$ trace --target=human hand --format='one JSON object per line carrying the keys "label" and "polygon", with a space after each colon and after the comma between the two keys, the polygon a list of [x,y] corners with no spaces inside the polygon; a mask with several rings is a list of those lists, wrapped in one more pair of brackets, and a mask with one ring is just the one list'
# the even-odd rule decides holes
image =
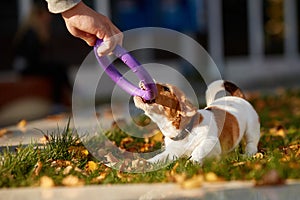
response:
{"label": "human hand", "polygon": [[83,39],[88,45],[93,46],[95,45],[97,38],[103,39],[103,43],[98,49],[98,55],[101,56],[111,53],[117,44],[122,45],[123,35],[119,29],[112,23],[110,19],[103,15],[95,11],[87,6],[82,2],[81,2],[74,7],[62,13],[62,16],[65,21],[68,31],[74,36]]}

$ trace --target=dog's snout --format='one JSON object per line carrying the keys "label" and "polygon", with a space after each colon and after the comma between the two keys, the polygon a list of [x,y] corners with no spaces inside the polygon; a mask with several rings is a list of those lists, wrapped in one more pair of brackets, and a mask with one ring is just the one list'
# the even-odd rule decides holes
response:
{"label": "dog's snout", "polygon": [[146,100],[142,98],[142,101],[145,103],[150,104],[155,103],[155,99],[151,100]]}

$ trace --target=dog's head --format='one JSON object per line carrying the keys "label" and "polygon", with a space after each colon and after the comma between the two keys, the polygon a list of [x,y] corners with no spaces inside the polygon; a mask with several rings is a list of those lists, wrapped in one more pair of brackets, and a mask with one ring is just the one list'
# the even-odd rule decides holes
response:
{"label": "dog's head", "polygon": [[164,117],[177,129],[181,129],[182,126],[186,125],[187,121],[197,112],[197,108],[189,101],[181,90],[174,86],[169,84],[164,84],[158,83],[156,84],[158,93],[157,96],[154,100],[148,101],[138,96],[135,96],[134,99],[135,106],[145,111],[145,114],[149,116],[154,122],[159,123],[160,119]]}

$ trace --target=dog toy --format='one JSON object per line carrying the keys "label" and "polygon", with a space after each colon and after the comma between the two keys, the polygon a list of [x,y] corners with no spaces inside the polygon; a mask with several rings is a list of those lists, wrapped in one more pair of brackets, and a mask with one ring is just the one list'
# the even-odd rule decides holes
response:
{"label": "dog toy", "polygon": [[136,59],[129,54],[125,49],[118,45],[116,47],[113,51],[113,54],[117,56],[126,65],[131,69],[143,84],[144,88],[139,88],[127,80],[116,68],[109,60],[107,56],[98,56],[97,51],[98,47],[102,44],[103,40],[98,39],[94,47],[94,52],[98,62],[103,69],[110,78],[120,87],[129,94],[133,96],[139,96],[146,100],[152,100],[156,97],[157,93],[157,89],[155,84],[152,78],[149,74]]}

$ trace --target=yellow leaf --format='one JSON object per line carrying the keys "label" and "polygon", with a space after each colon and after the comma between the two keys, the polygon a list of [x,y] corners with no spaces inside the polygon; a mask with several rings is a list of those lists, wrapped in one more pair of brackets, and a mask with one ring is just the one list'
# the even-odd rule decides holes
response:
{"label": "yellow leaf", "polygon": [[97,177],[93,178],[91,182],[94,183],[100,183],[101,182],[106,178],[107,174],[108,173],[102,173]]}
{"label": "yellow leaf", "polygon": [[72,175],[70,175],[66,177],[62,180],[62,184],[65,186],[72,186],[70,187],[76,186],[80,186],[84,185],[84,182],[78,178],[79,177]]}
{"label": "yellow leaf", "polygon": [[8,130],[4,128],[5,129],[0,129],[0,137],[1,137],[6,134],[10,132]]}
{"label": "yellow leaf", "polygon": [[23,121],[22,119],[19,123],[18,121],[17,127],[19,128],[23,128],[27,125],[27,121],[23,119]]}
{"label": "yellow leaf", "polygon": [[184,173],[182,174],[177,174],[173,175],[173,177],[175,181],[176,182],[180,184],[184,183],[184,182],[186,179],[186,174]]}
{"label": "yellow leaf", "polygon": [[253,158],[258,159],[263,159],[264,155],[261,153],[255,153],[257,154],[253,155]]}
{"label": "yellow leaf", "polygon": [[88,161],[88,163],[86,165],[86,171],[91,172],[92,172],[98,169],[98,164],[93,161]]}
{"label": "yellow leaf", "polygon": [[154,142],[163,142],[163,135],[160,130],[154,130],[153,133],[153,137],[151,137],[151,140]]}
{"label": "yellow leaf", "polygon": [[63,175],[66,175],[70,173],[70,171],[74,168],[70,165],[66,167],[63,171]]}
{"label": "yellow leaf", "polygon": [[245,165],[246,162],[244,161],[239,162],[233,163],[234,168],[235,167],[243,165]]}
{"label": "yellow leaf", "polygon": [[185,180],[185,181],[181,183],[181,187],[185,189],[191,189],[201,187],[203,182],[203,175],[198,175],[191,178],[192,179]]}
{"label": "yellow leaf", "polygon": [[55,186],[53,179],[49,178],[51,177],[46,176],[42,176],[40,179],[40,187],[46,188],[50,188]]}
{"label": "yellow leaf", "polygon": [[214,182],[219,180],[218,176],[214,173],[212,172],[207,172],[209,173],[205,174],[205,180],[208,182]]}
{"label": "yellow leaf", "polygon": [[88,156],[89,153],[87,149],[82,149],[84,150],[81,150],[82,155]]}
{"label": "yellow leaf", "polygon": [[286,134],[284,129],[280,127],[275,127],[277,128],[271,128],[270,130],[270,134],[273,136],[279,136],[283,138],[285,138]]}

